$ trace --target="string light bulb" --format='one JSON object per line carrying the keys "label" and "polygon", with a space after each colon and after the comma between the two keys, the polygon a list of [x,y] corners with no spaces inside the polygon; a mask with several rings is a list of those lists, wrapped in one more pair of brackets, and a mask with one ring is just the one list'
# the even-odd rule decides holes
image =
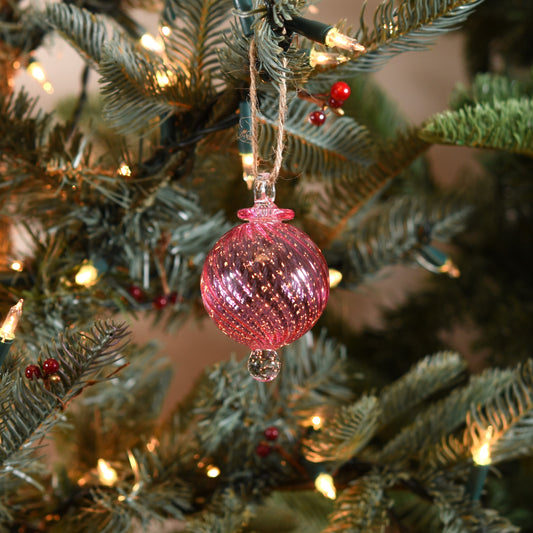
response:
{"label": "string light bulb", "polygon": [[162,52],[164,47],[161,42],[148,33],[144,33],[140,39],[140,43],[145,49],[150,50],[156,52]]}
{"label": "string light bulb", "polygon": [[417,263],[428,271],[439,274],[446,274],[452,278],[458,278],[461,274],[460,270],[450,258],[446,254],[434,247],[429,245],[423,245],[416,251],[415,259]]}
{"label": "string light bulb", "polygon": [[111,467],[109,463],[100,457],[97,464],[98,477],[99,481],[102,485],[108,486],[112,486],[116,483],[118,479],[118,475],[115,469]]}
{"label": "string light bulb", "polygon": [[253,177],[253,173],[254,157],[252,153],[245,153],[241,154],[243,174],[243,178],[249,190],[252,188],[254,179]]}
{"label": "string light bulb", "polygon": [[29,63],[26,70],[41,86],[48,94],[52,94],[54,91],[52,84],[47,80],[45,72],[43,68],[39,62],[34,59],[30,59]]}
{"label": "string light bulb", "polygon": [[22,313],[23,299],[21,299],[12,307],[11,307],[0,329],[0,339],[2,342],[7,341],[12,341],[15,337],[15,331],[18,324],[20,320]]}
{"label": "string light bulb", "polygon": [[329,47],[334,47],[339,48],[355,53],[361,53],[365,51],[366,47],[360,44],[357,40],[346,35],[342,33],[337,29],[333,27],[329,31],[326,36],[325,41],[325,45]]}
{"label": "string light bulb", "polygon": [[339,285],[342,280],[343,277],[341,272],[335,269],[331,268],[329,270],[329,284],[331,289],[335,288]]}
{"label": "string light bulb", "polygon": [[252,188],[254,179],[253,175],[254,171],[254,157],[251,139],[251,131],[252,127],[251,116],[251,110],[250,103],[246,100],[240,102],[239,107],[239,112],[240,116],[239,121],[239,131],[238,142],[239,154],[241,155],[243,174],[243,178],[249,190]]}
{"label": "string light bulb", "polygon": [[207,477],[211,478],[215,478],[219,476],[221,472],[220,473],[220,469],[217,466],[213,465],[209,465],[206,470],[206,473]]}
{"label": "string light bulb", "polygon": [[359,43],[357,40],[342,33],[335,27],[321,22],[301,17],[294,17],[285,22],[285,26],[288,31],[297,33],[302,35],[317,43],[323,44],[331,48],[340,48],[353,53],[361,53],[365,51],[366,47]]}
{"label": "string light bulb", "polygon": [[75,279],[76,284],[81,285],[87,287],[91,287],[97,282],[99,273],[96,267],[90,261],[86,261],[80,268],[76,274]]}
{"label": "string light bulb", "polygon": [[10,266],[11,270],[17,271],[18,272],[22,272],[23,270],[23,264],[19,261],[13,261]]}
{"label": "string light bulb", "polygon": [[491,465],[491,452],[490,448],[493,436],[494,431],[492,426],[489,426],[482,436],[479,442],[478,442],[473,446],[471,451],[473,460],[477,465],[482,466]]}
{"label": "string light bulb", "polygon": [[131,169],[126,163],[122,163],[118,169],[116,173],[124,177],[130,177],[132,173]]}
{"label": "string light bulb", "polygon": [[161,32],[164,36],[169,36],[171,32],[171,28],[169,26],[163,25],[165,26],[161,26],[160,30]]}
{"label": "string light bulb", "polygon": [[322,424],[323,422],[321,417],[317,415],[316,415],[311,418],[311,424],[314,430],[319,430],[322,426]]}
{"label": "string light bulb", "polygon": [[315,480],[315,486],[318,492],[319,492],[324,496],[332,500],[336,500],[336,490],[333,479],[331,475],[326,473],[320,473]]}
{"label": "string light bulb", "polygon": [[325,67],[329,66],[333,66],[341,64],[349,60],[349,58],[334,52],[328,52],[318,51],[313,48],[309,50],[309,63],[312,68],[323,66]]}

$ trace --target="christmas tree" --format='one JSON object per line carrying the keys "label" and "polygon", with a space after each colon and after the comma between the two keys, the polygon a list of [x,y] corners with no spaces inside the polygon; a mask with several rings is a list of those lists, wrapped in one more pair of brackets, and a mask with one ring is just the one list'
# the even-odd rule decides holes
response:
{"label": "christmas tree", "polygon": [[[0,0],[0,315],[0,531],[71,532],[183,531],[198,532],[504,532],[533,531],[528,484],[533,470],[533,368],[530,356],[531,279],[531,192],[533,103],[531,5],[527,0],[389,0],[347,10],[348,21],[321,20],[329,4],[300,0],[75,0],[36,5],[16,0]],[[237,223],[236,210],[251,206],[255,198],[251,243],[241,241],[202,280],[204,303],[223,330],[241,340],[263,335],[267,319],[251,300],[280,315],[267,326],[282,346],[280,375],[249,376],[246,363],[220,348],[219,363],[208,367],[186,397],[162,415],[174,369],[153,343],[136,343],[130,324],[147,323],[173,333],[188,319],[206,319],[199,282],[211,248]],[[429,55],[436,40],[451,30],[463,32],[470,80],[450,93],[449,108],[410,125],[372,75],[404,51]],[[36,57],[52,39],[66,41],[84,60],[80,93],[50,113],[17,82],[25,68],[49,91],[53,89]],[[400,307],[384,311],[380,327],[351,328],[353,295],[385,275],[400,283],[397,265],[429,273]],[[435,145],[470,148],[477,168],[446,186],[439,183],[426,154]],[[254,241],[272,240],[281,251],[275,271],[259,258],[248,280],[240,248],[256,250]],[[323,287],[323,272],[303,265],[314,247],[292,226],[301,228],[321,247],[330,284]],[[275,179],[280,218],[295,210],[294,222],[274,222],[260,220],[266,204],[271,214]],[[208,296],[223,284],[223,308],[212,307]],[[267,346],[246,341],[263,364]],[[90,94],[88,81],[98,77],[100,96]],[[158,34],[150,36],[145,21],[156,18]],[[317,323],[317,318],[329,289],[331,303]],[[348,313],[339,313],[340,301],[348,301]],[[465,353],[456,351],[461,334]]]}

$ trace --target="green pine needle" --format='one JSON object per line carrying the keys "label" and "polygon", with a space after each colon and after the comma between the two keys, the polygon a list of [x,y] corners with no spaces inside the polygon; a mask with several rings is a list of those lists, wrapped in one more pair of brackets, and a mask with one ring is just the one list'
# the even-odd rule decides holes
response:
{"label": "green pine needle", "polygon": [[385,266],[396,264],[414,264],[416,252],[420,245],[420,229],[431,227],[432,238],[439,241],[446,241],[464,228],[473,208],[464,205],[452,197],[408,197],[399,197],[379,205],[379,210],[369,213],[367,217],[360,221],[352,232],[347,231],[339,245],[345,255],[343,274],[343,280],[348,286],[359,284],[365,279],[374,275]]}
{"label": "green pine needle", "polygon": [[[97,69],[100,62],[105,44],[108,40],[106,25],[103,17],[92,13],[86,9],[80,8],[73,4],[54,3],[47,6],[46,13],[47,20],[53,25],[61,36],[71,44],[80,55],[84,61],[88,62],[93,68]],[[119,34],[115,31],[111,39],[115,41],[120,40]]]}
{"label": "green pine needle", "polygon": [[[358,163],[369,162],[372,152],[370,133],[366,128],[348,117],[336,118],[330,117],[324,126],[317,127],[309,123],[307,119],[310,112],[315,110],[317,105],[295,97],[289,104],[285,124],[286,146],[283,165],[288,171],[308,177],[319,176],[324,180],[332,180],[348,173],[352,174]],[[276,137],[278,129],[278,104],[276,98],[266,97],[262,103],[261,110],[262,114],[260,118],[262,122],[259,133],[261,157],[267,160],[272,158],[272,147],[276,145]]]}
{"label": "green pine needle", "polygon": [[427,121],[420,133],[421,138],[428,142],[502,150],[527,155],[533,158],[533,100],[526,98],[519,99],[497,100],[490,102],[479,103],[473,106],[466,106],[456,111],[447,111],[437,114]]}
{"label": "green pine needle", "polygon": [[0,414],[0,431],[2,435],[0,446],[0,479],[15,469],[22,469],[31,463],[30,455],[33,450],[55,425],[63,421],[61,414],[71,401],[89,385],[107,378],[102,372],[111,365],[116,364],[122,356],[127,332],[124,326],[109,322],[95,323],[90,333],[68,333],[60,337],[57,343],[43,350],[40,359],[54,358],[60,363],[59,382],[29,381],[21,375],[10,387],[9,401],[2,403]]}
{"label": "green pine needle", "polygon": [[377,475],[369,475],[353,481],[350,486],[342,491],[335,502],[335,508],[330,517],[329,525],[322,533],[344,533],[351,532],[384,533],[389,523],[389,510],[391,503],[385,494],[382,477]]}
{"label": "green pine needle", "polygon": [[373,29],[367,26],[364,19],[364,8],[361,17],[361,25],[356,35],[359,41],[366,46],[367,50],[363,54],[341,67],[338,71],[353,73],[360,71],[376,70],[392,57],[400,53],[408,51],[424,50],[443,34],[457,28],[483,0],[403,0],[398,3],[393,0],[387,0],[378,6],[373,17]]}
{"label": "green pine needle", "polygon": [[341,408],[331,420],[327,420],[320,432],[303,441],[304,454],[307,460],[314,462],[332,461],[341,463],[350,459],[369,442],[378,428],[381,412],[379,402],[375,396],[364,396],[355,403]]}
{"label": "green pine needle", "polygon": [[369,165],[354,164],[344,173],[325,185],[326,193],[308,195],[308,201],[313,207],[309,216],[317,222],[319,235],[315,236],[324,246],[339,237],[344,230],[349,221],[358,211],[365,204],[411,164],[428,146],[425,141],[421,141],[414,131],[399,135],[394,141],[384,143],[376,148],[374,152],[374,159],[376,163]]}
{"label": "green pine needle", "polygon": [[487,370],[481,375],[472,377],[468,385],[453,391],[446,398],[428,406],[416,419],[386,444],[380,454],[381,461],[394,462],[416,456],[431,449],[445,437],[465,424],[467,415],[473,405],[482,404],[490,400],[515,380],[515,372],[504,370]]}
{"label": "green pine needle", "polygon": [[512,99],[519,100],[525,97],[531,97],[533,90],[533,78],[522,80],[514,79],[506,76],[502,76],[488,73],[481,73],[476,75],[472,82],[471,88],[460,84],[455,88],[451,98],[450,106],[452,110],[458,110],[463,107],[473,106],[477,103],[490,103]]}
{"label": "green pine needle", "polygon": [[422,359],[406,374],[382,391],[379,397],[382,413],[381,423],[386,424],[396,419],[411,410],[433,394],[454,384],[466,369],[466,363],[457,352],[440,352]]}
{"label": "green pine needle", "polygon": [[186,72],[190,73],[193,85],[204,84],[206,79],[219,77],[220,65],[218,53],[223,41],[223,24],[231,14],[232,1],[228,0],[205,0],[199,1],[177,0],[168,0],[165,4],[162,20],[171,30],[168,36],[164,36],[165,49],[171,63],[179,65]]}

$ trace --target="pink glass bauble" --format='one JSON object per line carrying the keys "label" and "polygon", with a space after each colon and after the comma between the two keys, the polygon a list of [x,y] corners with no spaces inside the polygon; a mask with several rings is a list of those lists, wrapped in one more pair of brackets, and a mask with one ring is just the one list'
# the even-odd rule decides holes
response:
{"label": "pink glass bauble", "polygon": [[301,230],[282,221],[294,218],[293,210],[278,208],[270,198],[256,196],[254,207],[238,211],[238,217],[248,222],[235,227],[224,235],[209,253],[204,264],[201,280],[201,289],[204,306],[219,328],[231,338],[250,347],[251,351],[248,367],[252,377],[260,381],[272,381],[279,372],[281,364],[275,350],[298,339],[314,325],[325,308],[329,293],[329,273],[325,259],[316,244]]}

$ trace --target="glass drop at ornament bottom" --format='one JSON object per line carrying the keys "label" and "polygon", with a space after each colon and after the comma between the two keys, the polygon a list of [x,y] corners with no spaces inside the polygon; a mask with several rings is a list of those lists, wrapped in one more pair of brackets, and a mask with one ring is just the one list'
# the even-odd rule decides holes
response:
{"label": "glass drop at ornament bottom", "polygon": [[[207,256],[202,273],[201,288],[204,306],[219,328],[231,338],[249,347],[252,351],[249,366],[252,376],[259,381],[271,381],[278,374],[281,363],[270,352],[258,355],[258,351],[273,351],[298,339],[315,324],[325,307],[329,294],[329,274],[326,262],[319,248],[303,231],[282,221],[293,218],[293,211],[279,208],[272,202],[267,204],[256,202],[253,208],[238,211],[239,218],[249,221],[232,229],[221,238]],[[261,361],[266,368],[261,368]]]}

